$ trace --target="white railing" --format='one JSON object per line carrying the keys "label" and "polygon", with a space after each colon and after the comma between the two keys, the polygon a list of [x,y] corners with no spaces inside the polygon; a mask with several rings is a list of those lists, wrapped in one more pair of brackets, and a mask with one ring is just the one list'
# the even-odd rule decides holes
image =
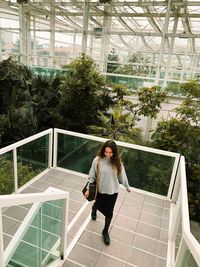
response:
{"label": "white railing", "polygon": [[18,188],[18,173],[17,154],[17,149],[20,147],[42,137],[46,135],[49,135],[48,157],[48,167],[49,169],[52,165],[52,161],[53,137],[53,129],[49,129],[39,133],[27,138],[8,146],[0,149],[0,156],[8,152],[11,152],[13,155],[13,166],[14,174],[13,172],[14,178],[14,182],[13,180],[15,190],[13,191],[16,192],[17,192]]}
{"label": "white railing", "polygon": [[[167,198],[170,199],[172,194],[174,182],[175,182],[176,174],[180,157],[180,154],[172,152],[161,150],[143,146],[128,143],[117,141],[116,142],[118,146],[124,147],[142,151],[170,157],[174,158],[174,164],[172,170],[170,182],[168,190]],[[55,128],[54,131],[54,148],[53,163],[53,167],[57,167],[57,161],[58,141],[58,135],[59,133],[65,135],[82,138],[87,140],[91,140],[100,142],[104,143],[107,139],[95,136],[83,134],[75,132],[59,129]]]}
{"label": "white railing", "polygon": [[[170,218],[169,234],[168,249],[168,253],[167,266],[171,267],[172,266],[176,267],[183,266],[190,266],[195,267],[200,266],[200,245],[196,239],[195,239],[190,230],[189,211],[187,193],[187,186],[185,168],[185,160],[182,155],[180,162],[178,170],[177,177],[172,197],[172,208]],[[187,260],[193,261],[193,265],[187,265]],[[183,257],[187,254],[185,253],[189,253],[187,257]]]}
{"label": "white railing", "polygon": [[[168,253],[167,262],[167,267],[173,267],[186,266],[184,262],[186,253],[190,253],[188,257],[192,258],[195,262],[196,265],[191,266],[200,266],[200,245],[191,233],[190,228],[188,203],[187,194],[187,189],[184,157],[180,158],[179,154],[147,147],[121,142],[116,142],[120,146],[162,155],[172,157],[174,158],[174,165],[172,169],[171,179],[168,190],[167,199],[171,200],[170,222],[169,227]],[[17,148],[22,145],[48,134],[50,135],[49,140],[49,161],[48,166],[51,167],[52,151],[53,151],[53,168],[57,167],[58,139],[58,133],[62,134],[100,142],[105,142],[106,139],[89,135],[72,132],[59,129],[54,129],[54,150],[53,150],[52,129],[51,129],[21,141],[8,147],[0,149],[0,155],[1,155],[9,151],[13,151],[13,157],[15,173],[15,179],[17,179]],[[45,193],[14,195],[0,196],[0,259],[5,262],[2,232],[2,218],[1,209],[4,207],[8,207],[13,205],[18,205],[40,201],[59,199],[64,198],[65,200],[68,196],[66,192],[65,193],[61,192],[57,193]],[[62,249],[64,254],[65,252],[64,246],[66,246],[66,242],[62,241]],[[180,242],[177,242],[178,238],[176,237],[180,237]],[[66,201],[66,205],[68,205],[68,201]]]}
{"label": "white railing", "polygon": [[28,204],[30,203],[34,205],[32,207],[35,211],[38,207],[40,205],[47,201],[59,200],[63,201],[62,209],[61,224],[61,232],[60,237],[59,244],[54,244],[60,247],[60,255],[62,255],[62,260],[60,256],[57,262],[65,260],[66,256],[66,250],[67,242],[66,244],[67,230],[68,213],[69,197],[69,193],[64,191],[53,188],[48,188],[48,190],[44,192],[40,193],[18,194],[6,195],[0,196],[0,266],[5,267],[13,254],[15,249],[23,236],[25,232],[28,222],[30,222],[33,216],[31,209],[30,211],[24,219],[24,220],[6,249],[4,251],[3,234],[3,229],[2,218],[3,214],[2,209],[20,205]]}

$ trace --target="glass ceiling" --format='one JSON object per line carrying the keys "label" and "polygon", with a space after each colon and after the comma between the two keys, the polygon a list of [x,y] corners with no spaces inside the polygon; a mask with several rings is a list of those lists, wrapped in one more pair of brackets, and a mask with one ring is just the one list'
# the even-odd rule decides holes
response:
{"label": "glass ceiling", "polygon": [[36,0],[0,0],[0,26],[1,32],[11,33],[16,36],[16,39],[20,39],[20,23],[19,14],[30,18],[29,27],[31,38],[35,37],[39,43],[49,43],[51,39],[52,26],[55,33],[54,40],[56,47],[66,47],[73,46],[73,53],[70,57],[76,56],[76,49],[80,54],[83,44],[83,36],[85,33],[86,43],[86,53],[89,53],[98,60],[104,60],[102,56],[102,51],[108,54],[111,49],[115,49],[120,57],[121,62],[125,62],[131,54],[136,53],[148,54],[148,57],[152,59],[147,63],[165,71],[169,64],[171,68],[181,68],[183,73],[187,72],[199,74],[200,26],[200,1],[196,0],[177,0],[159,1],[147,0],[129,1],[113,0],[109,3],[100,3],[99,1],[65,0],[48,0],[44,1]]}

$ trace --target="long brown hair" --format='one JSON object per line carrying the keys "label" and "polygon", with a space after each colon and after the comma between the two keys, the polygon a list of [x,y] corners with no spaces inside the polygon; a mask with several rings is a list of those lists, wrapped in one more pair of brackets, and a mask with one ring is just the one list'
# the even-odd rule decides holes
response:
{"label": "long brown hair", "polygon": [[118,148],[116,144],[113,140],[109,140],[105,142],[101,148],[98,154],[101,158],[104,158],[105,156],[105,150],[108,146],[112,151],[112,154],[113,152],[111,159],[110,157],[110,161],[113,167],[116,167],[118,175],[121,174],[121,168],[122,170],[121,164],[121,160],[119,154]]}

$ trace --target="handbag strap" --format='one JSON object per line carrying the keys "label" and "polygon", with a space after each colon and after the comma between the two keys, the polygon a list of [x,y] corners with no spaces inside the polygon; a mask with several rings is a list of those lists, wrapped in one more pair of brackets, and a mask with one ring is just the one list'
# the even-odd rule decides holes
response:
{"label": "handbag strap", "polygon": [[95,198],[96,200],[96,196],[98,191],[100,178],[100,157],[98,157],[97,170],[96,185],[96,189]]}

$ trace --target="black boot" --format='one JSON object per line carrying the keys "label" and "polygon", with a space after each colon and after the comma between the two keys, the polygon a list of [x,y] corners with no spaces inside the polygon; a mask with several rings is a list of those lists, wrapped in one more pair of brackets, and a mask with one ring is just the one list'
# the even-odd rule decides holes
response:
{"label": "black boot", "polygon": [[92,220],[96,220],[97,216],[97,210],[95,206],[95,202],[92,207],[92,209],[91,216]]}
{"label": "black boot", "polygon": [[111,219],[106,217],[105,218],[105,226],[102,232],[103,237],[104,241],[105,244],[108,245],[110,244],[110,237],[108,231],[108,229],[110,225]]}

